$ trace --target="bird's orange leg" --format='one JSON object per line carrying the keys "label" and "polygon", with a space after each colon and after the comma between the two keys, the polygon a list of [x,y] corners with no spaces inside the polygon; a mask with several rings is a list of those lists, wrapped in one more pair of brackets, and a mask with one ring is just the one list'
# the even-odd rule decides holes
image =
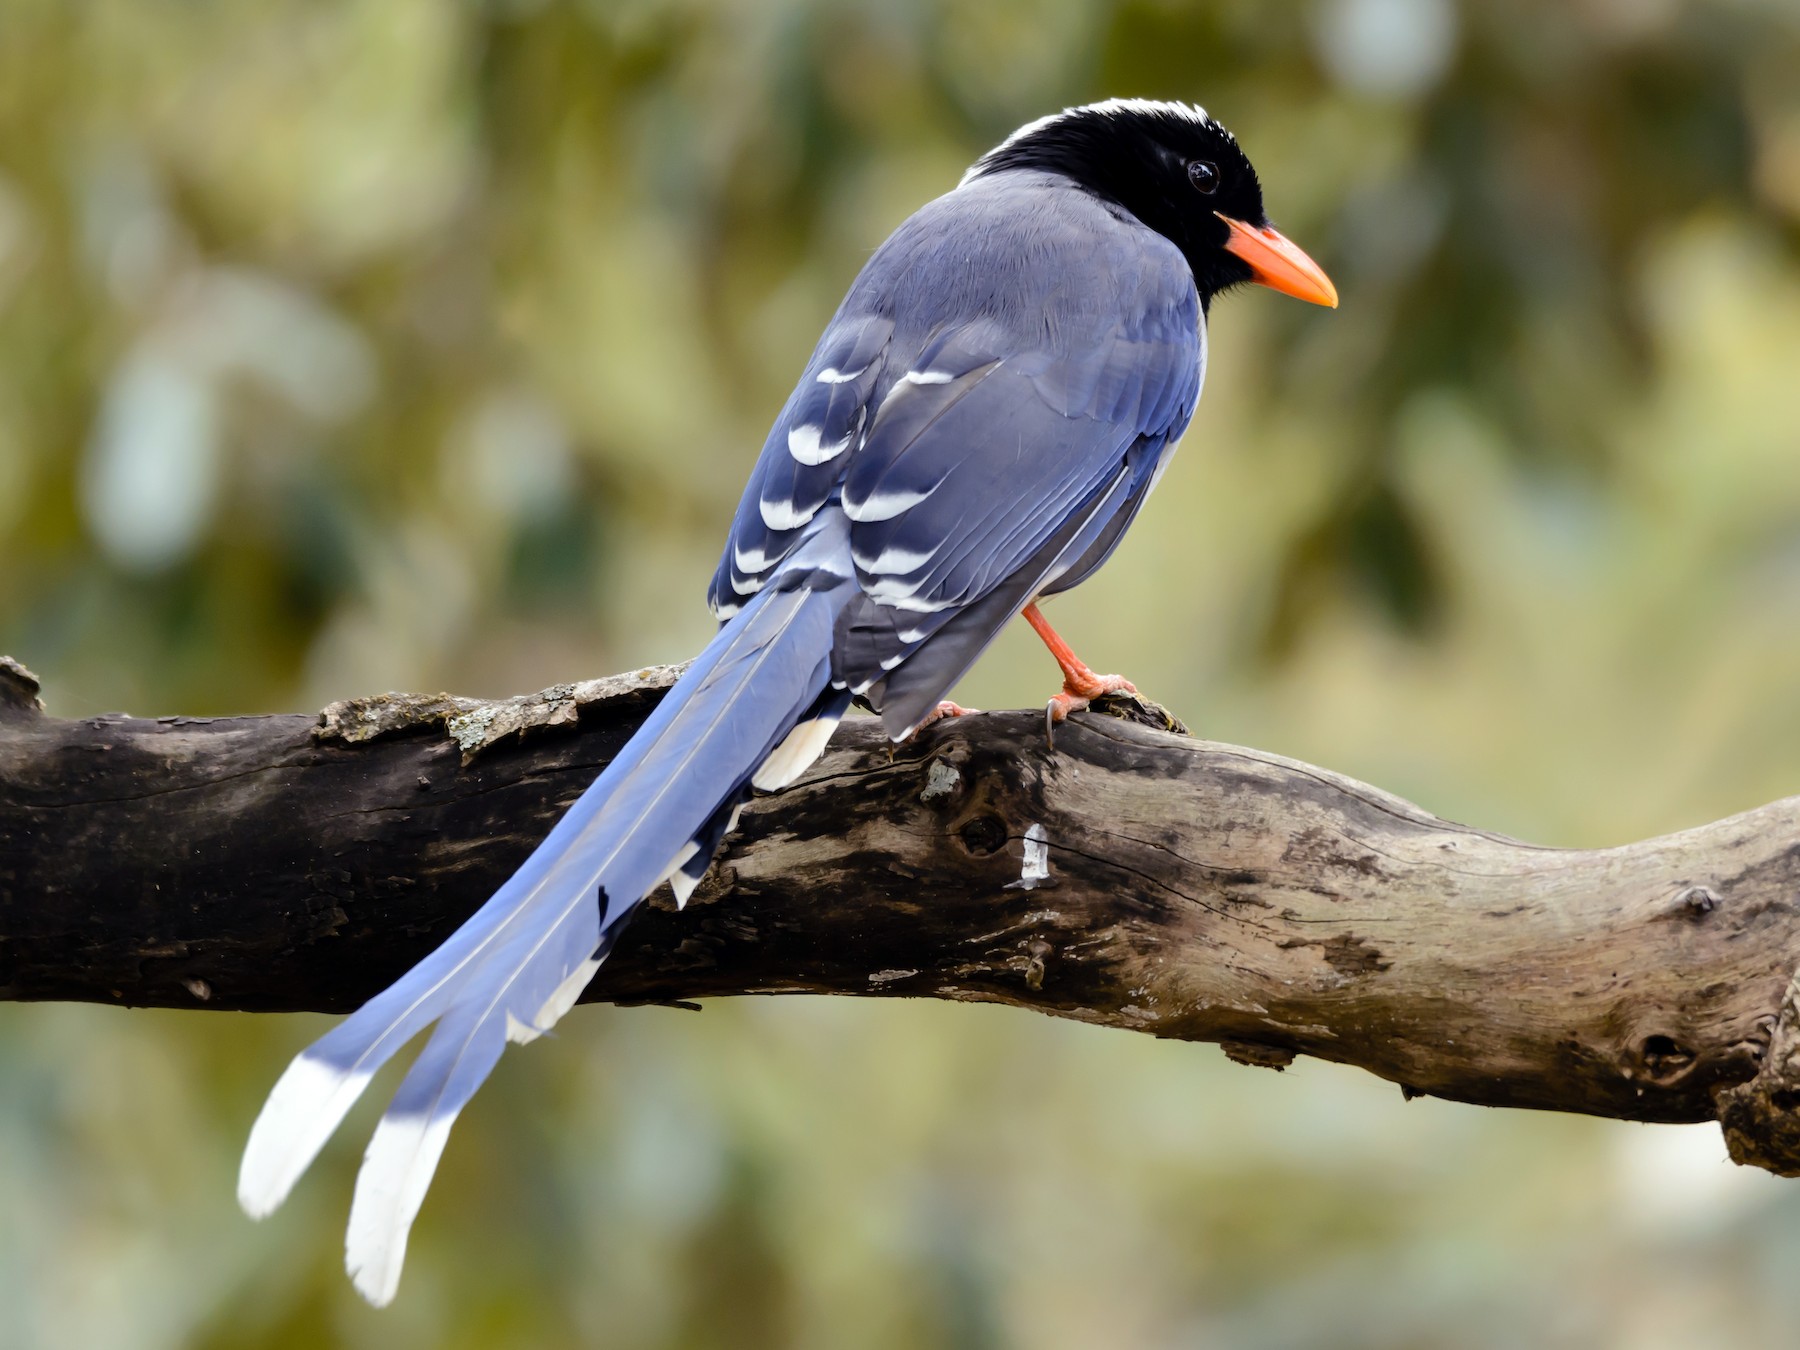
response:
{"label": "bird's orange leg", "polygon": [[1119,675],[1099,675],[1078,658],[1069,646],[1052,628],[1033,601],[1021,612],[1057,661],[1064,678],[1063,690],[1049,701],[1046,709],[1047,727],[1064,720],[1072,713],[1086,708],[1092,700],[1108,693],[1137,693],[1136,688],[1130,681]]}

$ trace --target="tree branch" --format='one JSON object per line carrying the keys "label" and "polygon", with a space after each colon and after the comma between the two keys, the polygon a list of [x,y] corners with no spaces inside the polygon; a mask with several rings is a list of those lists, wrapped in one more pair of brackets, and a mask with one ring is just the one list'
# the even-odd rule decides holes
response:
{"label": "tree branch", "polygon": [[[1649,1121],[1722,1120],[1735,1158],[1800,1175],[1800,909],[1800,797],[1660,839],[1602,851],[1544,849],[1444,821],[1381,791],[1305,764],[1088,713],[1064,725],[1049,750],[1038,712],[947,719],[894,749],[871,719],[845,723],[825,758],[798,785],[755,802],[685,913],[661,890],[641,912],[585,997],[627,1004],[749,993],[840,993],[999,1002],[1166,1037],[1220,1042],[1236,1060],[1279,1067],[1302,1053],[1358,1066],[1422,1095]],[[675,673],[664,667],[501,702],[392,696],[340,704],[314,716],[60,720],[44,716],[28,671],[0,662],[0,998],[261,1010],[349,1010],[415,963],[494,890],[648,713]]]}

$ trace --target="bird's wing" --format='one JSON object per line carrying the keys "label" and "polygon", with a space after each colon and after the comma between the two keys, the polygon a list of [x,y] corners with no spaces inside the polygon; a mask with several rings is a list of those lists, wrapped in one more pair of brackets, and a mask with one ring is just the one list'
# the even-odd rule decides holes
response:
{"label": "bird's wing", "polygon": [[937,702],[1011,616],[1054,579],[1057,569],[1085,556],[1146,493],[1164,448],[1185,427],[1198,396],[1201,340],[1196,299],[1190,282],[1093,324],[1080,341],[1020,343],[1008,326],[981,320],[940,335],[892,382],[847,470],[841,496],[864,600],[841,615],[833,672],[882,711],[890,734],[903,735]]}
{"label": "bird's wing", "polygon": [[[1202,341],[1199,301],[1180,255],[1147,247],[1126,275],[1094,269],[1090,257],[1048,257],[1070,280],[1009,308],[987,296],[983,313],[930,328],[908,313],[841,313],[828,330],[762,450],[713,581],[712,607],[725,618],[769,581],[823,509],[839,508],[850,517],[851,556],[862,594],[839,618],[832,677],[882,710],[889,734],[905,734],[950,688],[1010,617],[1071,567],[1092,570],[1146,494],[1164,449],[1186,427],[1200,392]],[[932,293],[930,277],[913,277],[919,292]]]}
{"label": "bird's wing", "polygon": [[851,457],[867,430],[873,395],[885,371],[894,324],[891,318],[875,314],[839,315],[829,326],[791,397],[774,423],[747,484],[709,592],[709,604],[720,621],[728,619],[765,586],[807,534],[807,528],[824,504],[838,494]]}
{"label": "bird's wing", "polygon": [[1105,211],[1085,195],[1035,182],[955,193],[928,208],[877,252],[826,332],[770,435],[745,491],[709,599],[724,619],[776,576],[825,511],[847,515],[854,574],[862,593],[839,616],[832,677],[882,711],[890,734],[903,735],[942,696],[1010,617],[1066,570],[1091,571],[1148,490],[1163,451],[1185,426],[1198,397],[1203,343],[1198,297],[1185,259],[1165,239]]}

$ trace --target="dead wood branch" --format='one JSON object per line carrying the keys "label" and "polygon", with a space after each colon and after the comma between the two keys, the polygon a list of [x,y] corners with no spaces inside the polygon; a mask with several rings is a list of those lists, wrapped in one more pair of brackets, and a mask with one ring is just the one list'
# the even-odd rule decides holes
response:
{"label": "dead wood branch", "polygon": [[[949,719],[892,749],[871,720],[846,723],[826,757],[796,786],[757,802],[685,913],[661,894],[640,914],[587,997],[653,1003],[746,993],[832,993],[995,1001],[1167,1037],[1221,1042],[1233,1059],[1278,1067],[1301,1053],[1357,1065],[1416,1094],[1650,1121],[1723,1120],[1735,1157],[1800,1174],[1800,994],[1788,992],[1800,955],[1800,797],[1664,838],[1601,851],[1544,849],[1444,821],[1381,791],[1301,763],[1087,713],[1068,724],[1048,751],[1039,712]],[[418,960],[499,884],[646,715],[673,675],[662,668],[501,702],[392,696],[333,706],[321,716],[59,720],[44,715],[28,672],[0,664],[0,998],[261,1010],[349,1010]]]}

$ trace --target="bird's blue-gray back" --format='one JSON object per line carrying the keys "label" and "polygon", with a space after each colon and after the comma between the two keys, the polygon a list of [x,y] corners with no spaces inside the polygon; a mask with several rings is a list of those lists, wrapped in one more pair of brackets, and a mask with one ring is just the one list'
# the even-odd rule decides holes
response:
{"label": "bird's blue-gray back", "polygon": [[1019,170],[980,178],[924,207],[878,250],[850,290],[772,431],[747,488],[710,596],[722,616],[768,581],[823,509],[847,513],[855,572],[864,596],[840,618],[833,677],[887,712],[891,730],[903,730],[936,701],[1019,607],[1077,567],[1083,575],[1105,558],[1147,491],[1167,446],[1184,428],[1198,396],[1204,339],[1192,275],[1175,247],[1125,214],[1053,175]]}

